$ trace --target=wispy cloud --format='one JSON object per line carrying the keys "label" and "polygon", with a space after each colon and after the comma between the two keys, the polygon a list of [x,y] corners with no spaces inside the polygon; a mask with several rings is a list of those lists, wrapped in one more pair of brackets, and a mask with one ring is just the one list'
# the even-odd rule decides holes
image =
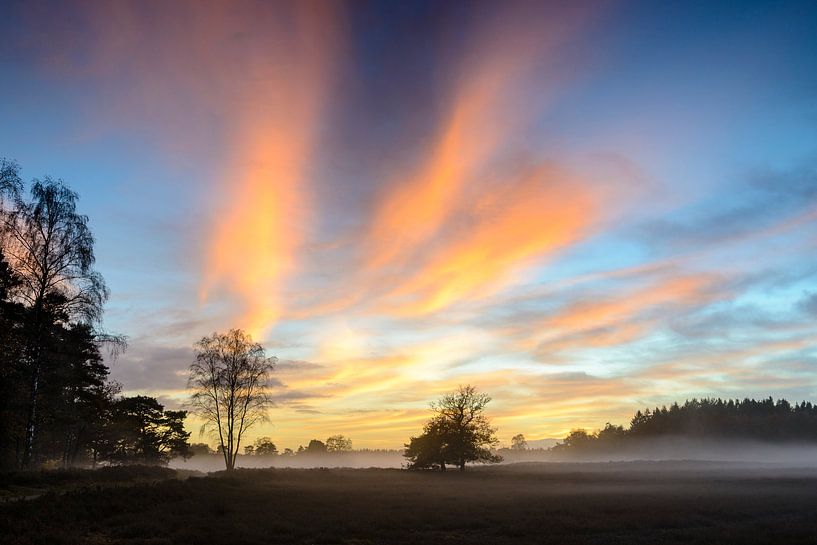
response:
{"label": "wispy cloud", "polygon": [[[16,47],[14,56],[0,48],[4,66],[35,65],[35,75],[16,71],[0,97],[17,109],[33,96],[49,96],[61,111],[76,110],[70,122],[45,116],[38,131],[18,123],[8,141],[54,138],[92,174],[126,156],[134,165],[114,207],[91,190],[82,196],[97,233],[117,222],[116,255],[99,251],[100,268],[116,266],[115,297],[108,319],[131,337],[131,350],[111,367],[129,393],[150,393],[176,405],[186,396],[184,376],[196,338],[225,327],[244,326],[281,359],[275,372],[273,422],[258,430],[290,446],[335,432],[351,435],[359,446],[399,446],[426,419],[428,401],[460,383],[473,383],[495,396],[492,411],[504,437],[518,431],[539,438],[624,420],[634,408],[697,395],[817,395],[813,374],[817,225],[817,177],[814,158],[791,159],[814,129],[803,124],[790,133],[786,120],[803,113],[793,97],[765,101],[744,90],[766,63],[724,67],[687,51],[713,50],[697,31],[689,48],[645,19],[645,32],[606,27],[633,18],[610,4],[557,6],[542,2],[367,5],[314,1],[202,3],[72,3],[69,10],[25,4],[19,30],[0,20]],[[765,92],[805,73],[810,56],[752,86]],[[711,93],[709,87],[744,69],[743,77]],[[71,144],[99,142],[85,158]],[[733,149],[763,133],[742,155]],[[131,253],[131,243],[157,251]],[[35,147],[46,158],[53,148]]]}

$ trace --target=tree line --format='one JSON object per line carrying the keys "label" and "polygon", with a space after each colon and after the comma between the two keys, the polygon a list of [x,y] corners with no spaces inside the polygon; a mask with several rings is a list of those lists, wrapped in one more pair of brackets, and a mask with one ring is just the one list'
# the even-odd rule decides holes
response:
{"label": "tree line", "polygon": [[26,192],[16,163],[0,159],[0,469],[30,468],[47,465],[70,466],[102,461],[118,463],[128,462],[161,463],[176,455],[186,455],[188,433],[183,430],[184,411],[167,411],[154,397],[121,397],[121,386],[110,380],[102,354],[103,349],[114,355],[126,347],[125,337],[108,334],[100,328],[103,307],[110,294],[102,276],[95,270],[94,239],[86,217],[77,211],[78,195],[58,179],[33,180]]}
{"label": "tree line", "polygon": [[776,401],[770,397],[762,400],[708,398],[687,400],[682,405],[677,403],[636,412],[628,427],[608,423],[601,430],[591,433],[582,429],[574,430],[553,449],[578,451],[595,449],[604,450],[615,449],[638,441],[676,436],[703,439],[744,439],[771,442],[817,442],[817,406],[805,401],[793,404],[784,399]]}
{"label": "tree line", "polygon": [[[294,450],[290,448],[279,449],[269,436],[258,437],[253,443],[243,447],[243,456],[286,457],[300,455],[306,456],[313,454],[337,454],[355,452],[395,452],[397,451],[363,449],[353,450],[352,440],[344,435],[334,435],[329,437],[324,441],[317,439],[310,440],[306,446],[300,445]],[[207,443],[192,443],[189,448],[194,455],[223,455],[223,449],[221,444],[214,449]]]}

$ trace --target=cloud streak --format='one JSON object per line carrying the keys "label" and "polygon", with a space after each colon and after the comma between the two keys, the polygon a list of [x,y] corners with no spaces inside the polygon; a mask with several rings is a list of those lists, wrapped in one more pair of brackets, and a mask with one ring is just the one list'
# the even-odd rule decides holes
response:
{"label": "cloud streak", "polygon": [[[282,359],[275,373],[273,425],[257,431],[291,447],[334,433],[350,434],[358,446],[397,447],[420,428],[430,400],[461,383],[472,383],[493,395],[492,412],[504,438],[520,431],[533,438],[559,435],[576,426],[601,427],[605,421],[622,422],[635,408],[700,395],[817,395],[813,367],[817,229],[815,161],[793,157],[814,130],[801,125],[786,139],[788,117],[806,118],[794,96],[763,102],[746,92],[761,66],[722,65],[689,51],[715,51],[717,46],[671,16],[615,29],[634,15],[611,5],[554,6],[544,2],[380,4],[304,1],[207,3],[175,2],[72,3],[68,8],[20,5],[24,24],[0,24],[18,47],[0,54],[14,76],[0,91],[0,104],[23,108],[31,96],[51,98],[27,112],[47,111],[36,130],[4,110],[18,127],[6,142],[58,139],[30,153],[86,166],[82,173],[103,178],[128,157],[127,189],[119,179],[92,182],[81,200],[94,222],[103,217],[118,229],[117,277],[108,274],[112,256],[98,251],[100,269],[111,279],[115,306],[107,316],[133,338],[132,349],[112,369],[130,392],[152,393],[175,403],[185,398],[184,375],[195,339],[225,327],[245,327]],[[788,80],[774,72],[750,87],[770,91]],[[811,55],[791,64],[791,79],[809,73]],[[707,86],[743,70],[743,77],[713,93]],[[747,34],[763,31],[766,19],[753,20]],[[137,254],[131,254],[131,244],[160,250]],[[37,66],[36,75],[15,69],[21,64]],[[737,154],[754,133],[764,136]],[[56,118],[71,109],[71,126]],[[750,125],[728,133],[738,118]],[[121,199],[112,209],[102,194]]]}

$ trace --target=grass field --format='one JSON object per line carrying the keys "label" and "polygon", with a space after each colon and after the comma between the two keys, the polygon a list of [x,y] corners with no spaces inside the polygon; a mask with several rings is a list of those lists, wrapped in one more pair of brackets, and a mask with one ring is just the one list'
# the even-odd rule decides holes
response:
{"label": "grass field", "polygon": [[219,474],[181,479],[158,473],[153,481],[141,478],[122,482],[77,478],[74,487],[61,480],[58,490],[22,501],[0,503],[0,542],[7,544],[148,543],[152,544],[373,543],[597,543],[646,544],[669,543],[817,543],[817,471],[750,466],[668,462],[597,464],[521,464],[439,474],[377,469],[364,470],[312,469],[238,470],[233,475]]}

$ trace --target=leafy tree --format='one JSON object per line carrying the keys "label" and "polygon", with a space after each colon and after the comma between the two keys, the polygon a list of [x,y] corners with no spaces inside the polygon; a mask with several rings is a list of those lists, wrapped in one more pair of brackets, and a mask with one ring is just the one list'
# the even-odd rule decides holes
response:
{"label": "leafy tree", "polygon": [[110,379],[99,349],[106,343],[114,355],[125,346],[124,338],[106,334],[97,329],[108,292],[101,277],[94,269],[93,237],[88,226],[88,218],[77,211],[78,196],[59,180],[33,181],[29,196],[24,195],[17,164],[0,159],[0,468],[27,466],[47,462],[70,466],[96,461],[101,457],[124,459],[132,454],[142,460],[162,460],[172,455],[185,453],[187,435],[182,426],[184,412],[164,411],[154,398],[141,398],[144,406],[157,405],[162,417],[143,427],[160,435],[151,442],[134,443],[128,438],[136,436],[123,408],[125,401],[115,399],[121,387]]}
{"label": "leafy tree", "polygon": [[583,429],[577,429],[571,431],[562,443],[568,448],[579,449],[585,448],[596,438]]}
{"label": "leafy tree", "polygon": [[236,459],[245,431],[257,423],[267,419],[267,411],[271,404],[268,394],[268,381],[276,360],[266,356],[264,348],[243,331],[232,329],[225,333],[214,333],[201,339],[195,346],[197,352],[196,360],[190,367],[188,384],[193,390],[191,401],[194,411],[205,421],[202,432],[209,427],[218,438],[227,471],[234,469]]}
{"label": "leafy tree", "polygon": [[11,293],[19,284],[20,280],[0,252],[0,468],[9,468],[19,466],[23,443],[21,439],[24,435],[27,398],[25,394],[26,374],[21,362],[26,342],[24,327],[27,317],[26,307],[10,299]]}
{"label": "leafy tree", "polygon": [[41,458],[60,461],[61,465],[67,467],[94,460],[99,435],[105,426],[111,403],[119,388],[118,384],[108,382],[108,368],[104,365],[92,329],[82,323],[70,328],[52,324],[44,337],[43,370],[41,374],[39,431],[34,448]]}
{"label": "leafy tree", "polygon": [[166,411],[156,399],[145,396],[124,397],[116,401],[112,409],[111,418],[107,431],[108,448],[103,452],[103,458],[114,463],[166,464],[171,458],[179,456],[186,458],[190,456],[188,440],[190,433],[185,431],[183,423],[186,416],[186,411]]}
{"label": "leafy tree", "polygon": [[215,453],[215,452],[208,444],[204,443],[194,443],[189,445],[188,452],[190,456],[202,456],[211,455]]}
{"label": "leafy tree", "polygon": [[445,420],[440,418],[433,418],[424,426],[423,433],[419,436],[410,438],[410,442],[405,446],[404,456],[409,460],[409,469],[435,469],[446,470],[446,462],[448,438],[449,431]]}
{"label": "leafy tree", "polygon": [[[44,181],[34,181],[27,201],[20,192],[13,190],[13,207],[2,212],[0,228],[1,246],[6,260],[19,279],[12,292],[12,299],[24,305],[28,310],[25,331],[25,344],[22,357],[28,393],[24,451],[21,461],[24,466],[30,465],[33,459],[39,416],[40,391],[50,325],[78,321],[93,325],[99,321],[108,291],[102,278],[93,268],[95,259],[93,250],[94,240],[88,225],[88,218],[78,213],[76,207],[78,196],[60,181],[46,177]],[[4,163],[0,169],[5,186],[18,185],[10,173],[8,165]]]}
{"label": "leafy tree", "polygon": [[[37,433],[31,446],[39,461],[57,462],[64,466],[71,466],[95,460],[97,440],[113,395],[117,392],[118,385],[108,382],[108,370],[102,361],[96,334],[90,325],[81,323],[73,324],[54,319],[41,324],[41,345],[37,403]],[[25,350],[29,346],[32,309],[10,299],[10,294],[21,281],[0,254],[0,348],[0,450],[0,466],[8,468],[22,465],[26,450],[26,428],[30,397],[28,393],[30,367],[25,357]]]}
{"label": "leafy tree", "polygon": [[467,462],[494,463],[501,460],[491,452],[490,448],[498,443],[495,434],[496,430],[491,425],[484,413],[485,408],[491,399],[488,395],[477,391],[472,385],[460,386],[455,392],[445,395],[432,405],[432,409],[437,413],[437,417],[443,420],[444,424],[443,429],[447,430],[447,444],[446,448],[447,458],[453,460],[460,470],[464,470]]}
{"label": "leafy tree", "polygon": [[326,444],[321,441],[316,439],[311,439],[308,445],[302,452],[313,454],[320,453],[327,453],[327,448]]}
{"label": "leafy tree", "polygon": [[254,447],[254,454],[261,456],[270,456],[277,455],[278,451],[276,446],[269,437],[264,436],[256,439]]}
{"label": "leafy tree", "polygon": [[528,446],[526,441],[524,435],[520,433],[512,437],[512,441],[511,448],[513,450],[527,450]]}
{"label": "leafy tree", "polygon": [[598,432],[595,436],[601,441],[610,445],[616,445],[621,444],[626,435],[626,432],[622,426],[613,425],[608,422],[603,429]]}
{"label": "leafy tree", "polygon": [[326,452],[335,453],[347,452],[352,450],[352,440],[342,435],[333,435],[328,438],[326,442]]}
{"label": "leafy tree", "polygon": [[[453,464],[463,471],[468,462],[487,463],[495,463],[502,460],[490,450],[498,443],[494,429],[483,412],[491,397],[477,391],[472,385],[461,386],[454,392],[445,395],[431,406],[435,415],[424,429],[424,433],[420,437],[411,439],[404,453],[409,460],[409,467],[418,469],[428,467],[427,462],[444,471],[446,462]],[[430,449],[427,453],[424,448]]]}

